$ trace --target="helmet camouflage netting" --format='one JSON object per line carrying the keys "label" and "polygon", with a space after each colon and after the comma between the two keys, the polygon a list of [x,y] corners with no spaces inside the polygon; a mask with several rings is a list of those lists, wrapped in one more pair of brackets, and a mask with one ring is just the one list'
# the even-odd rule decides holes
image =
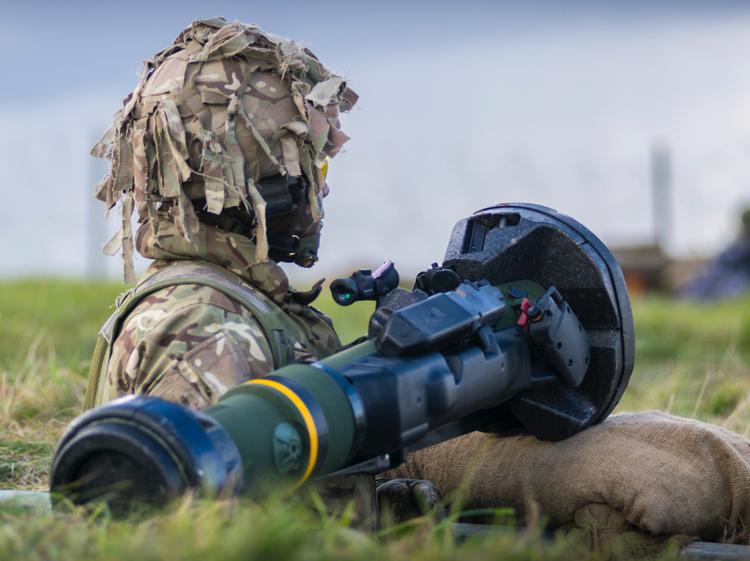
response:
{"label": "helmet camouflage netting", "polygon": [[263,32],[259,27],[218,19],[194,22],[178,36],[173,45],[145,63],[141,80],[115,116],[113,125],[91,151],[94,156],[111,159],[111,171],[97,187],[96,197],[105,202],[109,211],[119,200],[122,206],[122,229],[104,248],[109,255],[122,248],[126,283],[133,280],[133,240],[130,220],[135,207],[140,222],[158,228],[158,220],[166,214],[183,237],[189,241],[200,226],[191,199],[204,199],[207,211],[216,215],[228,208],[241,206],[254,216],[257,262],[269,260],[265,223],[265,203],[257,187],[257,180],[277,174],[308,179],[308,200],[315,222],[321,219],[320,197],[325,183],[321,171],[327,157],[334,157],[348,138],[339,128],[338,112],[350,110],[358,98],[345,82],[320,63],[312,52],[291,41]]}

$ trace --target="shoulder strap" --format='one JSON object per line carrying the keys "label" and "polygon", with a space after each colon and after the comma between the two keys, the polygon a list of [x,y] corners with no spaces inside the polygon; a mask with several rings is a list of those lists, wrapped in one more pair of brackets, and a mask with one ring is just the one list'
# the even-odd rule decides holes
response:
{"label": "shoulder strap", "polygon": [[109,342],[100,332],[97,336],[96,343],[90,365],[87,386],[85,391],[82,409],[85,411],[94,407],[96,403],[96,399],[99,387],[99,383],[102,375],[102,371],[106,368],[105,359],[109,359]]}
{"label": "shoulder strap", "polygon": [[123,323],[133,309],[147,296],[165,288],[180,285],[191,284],[207,286],[221,292],[250,311],[268,340],[275,368],[283,367],[294,360],[294,341],[306,341],[305,333],[276,303],[236,275],[219,267],[204,262],[187,261],[175,263],[155,273],[118,298],[117,309],[100,330],[91,364],[88,383],[84,400],[84,410],[94,406],[103,369],[107,367],[112,343],[117,336]]}

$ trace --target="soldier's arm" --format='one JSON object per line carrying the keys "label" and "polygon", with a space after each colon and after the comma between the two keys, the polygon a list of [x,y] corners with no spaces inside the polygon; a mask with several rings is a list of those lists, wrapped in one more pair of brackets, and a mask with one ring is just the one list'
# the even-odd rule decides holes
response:
{"label": "soldier's arm", "polygon": [[250,312],[218,291],[203,286],[183,285],[162,290],[147,297],[130,314],[113,345],[107,374],[97,401],[102,403],[123,395],[134,393],[161,397],[197,408],[203,408],[213,403],[226,391],[241,382],[270,372],[274,366],[270,348],[261,328]]}

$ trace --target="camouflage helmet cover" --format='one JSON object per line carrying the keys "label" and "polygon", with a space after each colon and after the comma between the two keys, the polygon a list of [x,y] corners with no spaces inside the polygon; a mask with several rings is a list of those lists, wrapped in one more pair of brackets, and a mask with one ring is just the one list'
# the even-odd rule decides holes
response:
{"label": "camouflage helmet cover", "polygon": [[96,195],[110,209],[120,200],[122,207],[122,229],[104,248],[110,255],[122,247],[126,282],[133,280],[133,241],[130,223],[134,207],[140,222],[156,229],[165,215],[188,242],[201,226],[191,200],[204,199],[207,212],[217,215],[232,207],[243,207],[254,217],[256,262],[268,261],[264,201],[256,184],[260,179],[277,174],[306,178],[308,186],[307,198],[314,222],[322,218],[320,202],[325,183],[321,171],[328,157],[334,157],[349,138],[340,130],[339,113],[351,109],[358,97],[343,80],[321,64],[312,52],[289,40],[266,33],[257,26],[217,19],[194,22],[176,38],[173,45],[146,62],[138,86],[124,101],[123,108],[115,114],[113,125],[92,150],[92,155],[111,159],[111,171],[97,187]]}

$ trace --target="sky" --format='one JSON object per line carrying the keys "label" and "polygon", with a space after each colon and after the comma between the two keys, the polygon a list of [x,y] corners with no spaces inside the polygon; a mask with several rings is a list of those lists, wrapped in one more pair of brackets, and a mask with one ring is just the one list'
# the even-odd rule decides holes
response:
{"label": "sky", "polygon": [[352,139],[331,164],[321,260],[301,281],[350,268],[376,266],[388,257],[409,274],[440,260],[454,223],[475,210],[501,201],[527,201],[548,205],[576,217],[610,244],[649,242],[654,222],[649,183],[649,154],[654,144],[669,147],[673,164],[672,221],[666,248],[677,257],[715,251],[732,238],[739,206],[750,203],[750,76],[746,55],[750,50],[750,11],[743,2],[652,1],[598,2],[292,2],[77,2],[56,3],[4,1],[0,19],[0,47],[5,54],[0,93],[0,196],[0,276],[54,274],[78,277],[89,272],[118,273],[118,260],[97,255],[115,224],[107,225],[89,191],[107,168],[88,157],[88,149],[109,124],[123,97],[134,87],[141,61],[167,46],[190,20],[219,15],[253,24],[305,43],[329,66],[344,75],[361,97],[357,107],[341,121]]}

